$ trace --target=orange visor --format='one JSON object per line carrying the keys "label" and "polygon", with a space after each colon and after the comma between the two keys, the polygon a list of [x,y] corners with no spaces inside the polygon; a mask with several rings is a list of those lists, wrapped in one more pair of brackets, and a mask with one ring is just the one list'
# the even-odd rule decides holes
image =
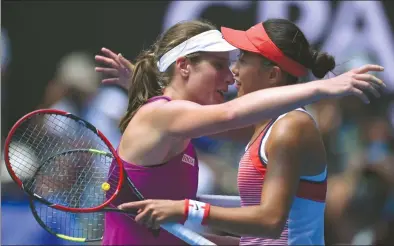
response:
{"label": "orange visor", "polygon": [[261,22],[246,31],[236,30],[224,27],[221,27],[221,31],[225,40],[232,45],[242,50],[257,53],[263,56],[269,60],[275,63],[282,69],[288,73],[296,77],[301,77],[306,75],[307,71],[306,67],[295,61],[287,57],[272,41],[267,34]]}

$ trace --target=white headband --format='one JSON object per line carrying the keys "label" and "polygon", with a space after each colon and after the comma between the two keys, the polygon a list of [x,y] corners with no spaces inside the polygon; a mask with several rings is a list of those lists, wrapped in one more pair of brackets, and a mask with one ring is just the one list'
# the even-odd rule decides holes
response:
{"label": "white headband", "polygon": [[224,52],[237,50],[237,48],[228,43],[222,36],[221,32],[217,30],[211,30],[199,34],[183,42],[172,49],[163,55],[157,63],[158,68],[160,72],[164,72],[169,66],[179,58],[195,52]]}

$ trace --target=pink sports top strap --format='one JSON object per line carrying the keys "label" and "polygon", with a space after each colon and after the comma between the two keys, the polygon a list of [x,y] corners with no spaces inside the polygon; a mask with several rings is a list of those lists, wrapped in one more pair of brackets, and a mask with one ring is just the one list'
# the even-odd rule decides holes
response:
{"label": "pink sports top strap", "polygon": [[147,103],[153,102],[161,99],[164,99],[168,101],[172,101],[170,100],[172,99],[166,96],[154,96],[156,97],[149,98],[147,101]]}

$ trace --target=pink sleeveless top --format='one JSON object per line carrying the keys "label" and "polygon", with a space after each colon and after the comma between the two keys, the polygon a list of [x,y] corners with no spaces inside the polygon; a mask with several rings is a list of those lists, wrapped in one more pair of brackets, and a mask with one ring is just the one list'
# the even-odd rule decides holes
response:
{"label": "pink sleeveless top", "polygon": [[[122,160],[127,174],[131,179],[137,188],[146,199],[162,199],[181,200],[186,198],[191,199],[196,199],[197,188],[198,184],[198,160],[193,146],[190,142],[186,149],[166,163],[151,167],[145,167],[136,165]],[[103,245],[186,245],[186,243],[164,230],[161,230],[158,237],[154,237],[151,231],[145,227],[136,223],[133,219],[123,214],[115,212],[107,212],[105,215]],[[138,200],[126,184],[112,205],[117,206],[123,203]],[[163,99],[170,101],[168,97],[161,96],[149,99],[147,103],[158,100]]]}

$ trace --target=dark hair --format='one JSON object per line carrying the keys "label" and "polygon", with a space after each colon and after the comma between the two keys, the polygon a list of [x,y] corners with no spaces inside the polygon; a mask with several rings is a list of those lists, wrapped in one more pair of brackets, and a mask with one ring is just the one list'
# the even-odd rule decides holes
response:
{"label": "dark hair", "polygon": [[[269,19],[262,23],[262,24],[267,33],[270,38],[283,53],[288,57],[310,69],[315,77],[322,78],[330,71],[334,69],[336,64],[334,57],[324,52],[320,52],[310,47],[309,43],[302,31],[291,21],[284,19]],[[289,74],[289,83],[295,83],[299,79]]]}
{"label": "dark hair", "polygon": [[[136,61],[129,89],[129,100],[127,112],[120,122],[120,129],[122,134],[132,118],[140,107],[150,98],[156,96],[161,95],[163,88],[169,85],[173,76],[174,63],[168,67],[166,71],[161,73],[158,69],[157,62],[164,54],[176,46],[190,38],[206,31],[212,30],[216,30],[216,27],[206,21],[195,20],[193,21],[187,21],[178,23],[170,28],[158,38],[158,40],[152,45],[150,49],[141,52]],[[191,62],[196,63],[200,60],[198,55],[201,54],[197,52],[186,56]]]}

